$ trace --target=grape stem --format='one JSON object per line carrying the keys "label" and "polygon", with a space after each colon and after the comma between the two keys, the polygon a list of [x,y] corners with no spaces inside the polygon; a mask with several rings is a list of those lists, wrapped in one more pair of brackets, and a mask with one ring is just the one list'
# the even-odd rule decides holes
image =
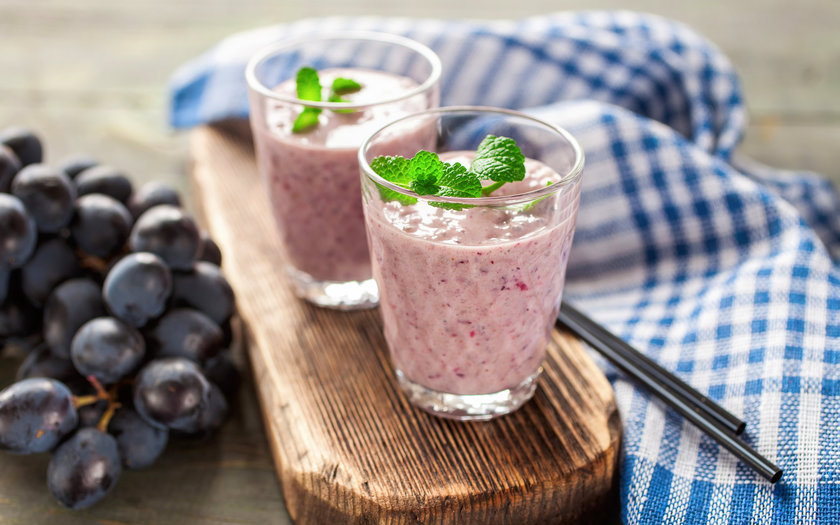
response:
{"label": "grape stem", "polygon": [[103,415],[97,425],[97,429],[104,433],[106,433],[110,422],[117,408],[118,408],[122,405],[120,403],[114,400],[109,400],[109,404],[108,407]]}
{"label": "grape stem", "polygon": [[87,379],[97,392],[95,394],[82,396],[73,396],[73,403],[75,408],[77,408],[103,401],[108,401],[108,406],[97,424],[96,428],[102,432],[106,432],[111,419],[116,411],[121,405],[118,401],[118,385],[113,385],[109,391],[106,390],[98,379],[92,375],[88,375]]}
{"label": "grape stem", "polygon": [[96,391],[95,394],[80,396],[73,396],[73,403],[75,408],[79,408],[88,405],[96,403],[100,401],[111,401],[113,396],[107,392],[97,378],[92,375],[90,375],[86,378]]}
{"label": "grape stem", "polygon": [[103,400],[97,395],[87,395],[83,396],[72,396],[74,408],[79,408],[85,406],[90,405]]}
{"label": "grape stem", "polygon": [[100,258],[86,254],[80,250],[77,250],[77,257],[80,262],[80,265],[85,269],[90,269],[101,272],[107,272],[108,268],[106,261]]}
{"label": "grape stem", "polygon": [[110,396],[101,383],[94,375],[90,375],[86,377],[86,378],[91,385],[95,388],[97,395],[102,400],[109,400]]}

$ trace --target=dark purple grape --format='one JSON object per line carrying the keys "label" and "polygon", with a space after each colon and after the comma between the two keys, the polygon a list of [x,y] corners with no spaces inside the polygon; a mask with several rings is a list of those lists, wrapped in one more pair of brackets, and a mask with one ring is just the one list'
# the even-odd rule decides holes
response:
{"label": "dark purple grape", "polygon": [[98,165],[99,163],[96,159],[88,155],[82,154],[76,154],[66,158],[58,164],[58,168],[65,172],[71,180],[76,178],[79,174],[88,169]]}
{"label": "dark purple grape", "polygon": [[133,189],[131,181],[122,171],[107,165],[97,165],[88,169],[77,175],[75,182],[79,196],[96,193],[107,195],[125,204],[131,194]]}
{"label": "dark purple grape", "polygon": [[0,193],[0,264],[8,268],[15,268],[21,266],[31,255],[35,248],[37,240],[37,228],[35,222],[28,213],[22,201],[18,198],[10,194]]}
{"label": "dark purple grape", "polygon": [[0,347],[6,340],[26,337],[39,331],[41,323],[41,313],[24,295],[20,288],[20,279],[17,272],[13,272],[10,277],[9,288],[6,299],[0,306]]}
{"label": "dark purple grape", "polygon": [[88,254],[102,258],[110,257],[122,249],[131,230],[132,219],[127,209],[117,200],[102,194],[91,194],[77,198],[75,206],[75,214],[71,223],[71,232],[76,245]]}
{"label": "dark purple grape", "polygon": [[237,397],[238,392],[241,381],[241,375],[231,356],[229,351],[222,351],[217,355],[205,361],[202,371],[206,378],[212,383],[218,385],[221,390],[227,399],[232,400]]}
{"label": "dark purple grape", "polygon": [[221,349],[223,337],[222,331],[212,320],[202,313],[196,310],[185,308],[176,308],[169,311],[164,315],[145,333],[149,346],[150,354],[156,357],[183,357],[202,364],[207,359],[217,354]]}
{"label": "dark purple grape", "polygon": [[11,192],[23,202],[30,215],[35,221],[39,231],[46,233],[55,233],[68,225],[73,214],[76,191],[72,182],[66,174],[59,169],[41,164],[31,164],[21,170],[12,181]]}
{"label": "dark purple grape", "polygon": [[218,429],[223,423],[228,413],[229,407],[224,395],[217,385],[210,383],[210,392],[207,401],[201,408],[199,416],[196,420],[175,426],[169,426],[174,430],[191,435],[197,435],[201,436],[208,435]]}
{"label": "dark purple grape", "polygon": [[28,454],[49,451],[68,433],[76,427],[78,420],[70,390],[59,381],[47,378],[33,378],[16,382],[0,392],[0,449],[16,454]]}
{"label": "dark purple grape", "polygon": [[68,279],[81,275],[82,269],[72,248],[64,239],[57,237],[41,242],[31,257],[23,266],[20,271],[23,292],[32,303],[37,306],[43,305],[49,295],[56,286]]}
{"label": "dark purple grape", "polygon": [[11,149],[3,145],[0,145],[0,192],[7,193],[10,191],[12,180],[22,167],[20,161]]}
{"label": "dark purple grape", "polygon": [[217,385],[211,383],[211,390],[208,402],[202,410],[198,427],[199,432],[208,432],[217,430],[222,424],[228,415],[229,407],[226,397]]}
{"label": "dark purple grape", "polygon": [[77,409],[80,427],[97,427],[107,411],[109,405],[108,401],[103,400],[90,404],[82,406]]}
{"label": "dark purple grape", "polygon": [[71,341],[77,330],[88,321],[106,314],[99,286],[91,280],[86,278],[77,278],[66,281],[55,288],[48,298],[44,309],[43,320],[43,335],[53,354],[59,357],[70,358]]}
{"label": "dark purple grape", "polygon": [[151,319],[157,317],[163,313],[172,288],[172,279],[169,269],[161,259],[154,254],[141,252],[127,255],[117,262],[108,273],[105,279],[102,292],[105,303],[112,314],[116,317],[135,327],[142,327]]}
{"label": "dark purple grape", "polygon": [[6,300],[8,294],[9,288],[9,282],[12,271],[4,266],[0,266],[0,305]]}
{"label": "dark purple grape", "polygon": [[95,376],[102,384],[112,384],[133,372],[141,362],[145,354],[145,343],[143,337],[136,329],[117,319],[110,317],[100,317],[87,322],[76,332],[71,345],[71,361],[83,377]]}
{"label": "dark purple grape", "polygon": [[177,207],[181,206],[179,194],[175,190],[169,186],[155,181],[144,184],[129,198],[128,207],[133,216],[137,218],[150,208],[159,205],[169,205]]}
{"label": "dark purple grape", "polygon": [[235,307],[235,297],[231,287],[218,266],[208,262],[200,261],[194,265],[192,270],[187,272],[178,272],[173,274],[173,305],[188,306],[203,312],[220,326],[231,317]]}
{"label": "dark purple grape", "polygon": [[129,242],[131,250],[137,252],[149,252],[154,253],[161,257],[172,270],[189,270],[197,259],[200,239],[199,233],[195,223],[182,209],[169,205],[160,205],[152,208],[143,213],[137,220],[131,232]]}
{"label": "dark purple grape", "polygon": [[19,367],[16,374],[16,380],[18,381],[29,378],[42,377],[51,378],[60,381],[66,385],[80,378],[70,359],[57,357],[52,354],[46,344],[42,344],[29,353]]}
{"label": "dark purple grape", "polygon": [[81,509],[89,507],[103,498],[109,492],[119,479],[122,469],[117,442],[112,436],[95,428],[88,427],[80,429],[70,438],[57,448],[50,461],[47,473],[47,485],[53,496],[63,505],[72,509]]}
{"label": "dark purple grape", "polygon": [[232,318],[230,318],[220,325],[223,333],[223,347],[230,347],[233,341],[234,337]]}
{"label": "dark purple grape", "polygon": [[222,262],[222,254],[220,249],[213,239],[209,235],[208,233],[203,231],[201,234],[201,243],[199,253],[199,261],[203,261],[208,262],[217,266],[221,266]]}
{"label": "dark purple grape", "polygon": [[24,167],[30,164],[39,163],[43,161],[43,149],[41,139],[30,130],[20,127],[11,127],[0,131],[0,143],[11,149]]}
{"label": "dark purple grape", "polygon": [[209,383],[194,362],[177,356],[152,360],[140,370],[135,379],[134,390],[134,407],[138,414],[153,426],[175,428],[183,428],[195,425],[201,415],[201,410],[208,401],[211,389]]}
{"label": "dark purple grape", "polygon": [[133,410],[127,409],[119,409],[111,420],[109,426],[109,431],[116,439],[124,467],[131,469],[139,469],[147,467],[153,464],[163,452],[168,442],[168,429],[150,425]]}

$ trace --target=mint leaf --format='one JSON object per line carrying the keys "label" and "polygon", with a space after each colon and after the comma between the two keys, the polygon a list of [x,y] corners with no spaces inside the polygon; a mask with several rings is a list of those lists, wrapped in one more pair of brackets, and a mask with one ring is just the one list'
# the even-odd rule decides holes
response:
{"label": "mint leaf", "polygon": [[[318,102],[322,100],[322,89],[317,72],[314,68],[308,67],[303,67],[297,72],[296,79],[296,90],[298,99]],[[300,113],[293,123],[292,132],[297,133],[305,131],[317,125],[318,123],[318,116],[321,112],[320,108],[304,107],[303,111]]]}
{"label": "mint leaf", "polygon": [[438,180],[440,188],[438,195],[444,196],[464,198],[475,198],[481,196],[481,183],[479,179],[475,174],[468,171],[466,167],[461,164],[456,162],[455,164],[444,163],[442,173]]}
{"label": "mint leaf", "polygon": [[[338,103],[341,102],[351,102],[344,99],[339,95],[334,93],[329,95],[328,102]],[[356,112],[354,111],[356,110],[347,108],[349,109],[337,109],[331,110],[337,113],[343,114]]]}
{"label": "mint leaf", "polygon": [[400,156],[378,156],[370,161],[370,165],[374,172],[381,176],[384,179],[397,185],[407,188],[412,178],[409,171],[410,160]]}
{"label": "mint leaf", "polygon": [[320,102],[322,99],[322,87],[320,83],[317,71],[311,67],[303,67],[297,72],[296,81],[297,99]]}
{"label": "mint leaf", "polygon": [[[457,162],[453,164],[445,163],[442,174],[439,180],[440,188],[438,195],[444,196],[464,198],[477,197],[481,197],[481,183],[477,176],[469,171],[466,167]],[[474,206],[458,203],[436,202],[428,202],[432,206],[446,209],[459,210],[472,207]]]}
{"label": "mint leaf", "polygon": [[[380,156],[371,160],[371,168],[386,180],[422,195],[432,195],[456,197],[481,197],[481,184],[479,178],[460,163],[451,164],[442,162],[436,154],[426,151],[420,151],[410,160],[402,157]],[[416,199],[380,186],[380,193],[385,200],[398,200],[406,205],[416,203]],[[461,209],[472,206],[455,203],[429,202],[434,206],[452,209]]]}
{"label": "mint leaf", "polygon": [[[407,189],[412,179],[409,168],[410,160],[400,156],[380,156],[370,160],[370,166],[372,170],[386,180]],[[381,196],[384,201],[396,200],[407,205],[416,203],[418,199],[403,194],[380,185],[377,185]]]}
{"label": "mint leaf", "polygon": [[443,172],[443,163],[439,158],[437,154],[421,150],[411,159],[409,167],[412,179],[409,185],[409,188],[420,195],[437,195],[440,188],[437,183],[439,178]]}
{"label": "mint leaf", "polygon": [[525,175],[524,156],[514,140],[507,137],[499,137],[489,134],[479,145],[470,167],[471,171],[477,174],[480,179],[503,183],[523,180]]}
{"label": "mint leaf", "polygon": [[[373,170],[385,179],[401,187],[409,189],[420,195],[465,198],[478,198],[488,195],[507,182],[523,180],[525,175],[524,156],[513,139],[488,135],[479,146],[469,169],[457,162],[452,164],[441,161],[437,154],[423,150],[419,151],[411,160],[396,156],[382,156],[374,158],[370,163]],[[380,192],[384,200],[398,200],[405,204],[413,204],[418,200],[380,186]],[[429,202],[433,206],[458,210],[471,207],[474,205],[455,203]],[[493,180],[494,183],[486,187],[482,187],[481,180]]]}
{"label": "mint leaf", "polygon": [[386,202],[391,201],[397,201],[404,205],[411,205],[417,203],[417,198],[406,195],[378,184],[377,185],[382,200]]}
{"label": "mint leaf", "polygon": [[362,85],[351,79],[339,77],[333,80],[331,88],[332,93],[339,96],[352,93],[361,90]]}
{"label": "mint leaf", "polygon": [[322,110],[319,108],[305,107],[295,120],[293,124],[292,131],[294,133],[299,133],[317,125],[318,123],[318,117]]}
{"label": "mint leaf", "polygon": [[[323,89],[317,72],[314,68],[306,66],[298,70],[296,77],[296,90],[298,99],[316,102],[322,101],[322,93]],[[362,85],[350,78],[335,78],[332,84],[328,102],[349,102],[340,96],[361,90]],[[318,108],[305,107],[293,123],[292,132],[297,133],[306,131],[318,124],[318,116],[322,110]],[[354,109],[335,109],[335,113],[352,113]]]}

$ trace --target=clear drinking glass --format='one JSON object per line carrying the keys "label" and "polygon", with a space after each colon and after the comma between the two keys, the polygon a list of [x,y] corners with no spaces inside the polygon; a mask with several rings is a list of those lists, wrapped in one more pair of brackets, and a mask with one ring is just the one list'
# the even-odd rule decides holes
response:
{"label": "clear drinking glass", "polygon": [[[512,412],[533,396],[548,342],[560,306],[567,261],[575,228],[584,158],[580,145],[566,130],[515,111],[476,107],[435,108],[399,119],[376,132],[363,143],[359,151],[364,209],[374,276],[379,286],[381,312],[385,336],[399,384],[413,404],[436,415],[462,420],[487,419]],[[406,155],[392,146],[402,137],[422,135],[434,130],[434,140],[426,141],[442,160],[469,165],[477,146],[487,134],[514,138],[526,157],[526,180],[506,184],[485,198],[424,197],[387,181],[371,170],[370,161],[379,155]]]}
{"label": "clear drinking glass", "polygon": [[[285,264],[297,295],[318,305],[340,309],[355,309],[375,306],[378,300],[376,284],[372,279],[360,196],[357,151],[364,137],[391,120],[438,105],[441,64],[434,52],[413,40],[389,34],[351,32],[304,36],[276,44],[260,52],[251,59],[246,70],[251,113],[250,118],[258,164],[268,195],[285,252]],[[323,90],[322,103],[298,99],[295,80],[299,69],[309,66],[317,70]],[[361,90],[340,96],[350,102],[329,102],[330,86],[336,77],[349,78],[362,84]],[[302,131],[293,131],[293,123],[305,108],[317,113],[317,125]]]}

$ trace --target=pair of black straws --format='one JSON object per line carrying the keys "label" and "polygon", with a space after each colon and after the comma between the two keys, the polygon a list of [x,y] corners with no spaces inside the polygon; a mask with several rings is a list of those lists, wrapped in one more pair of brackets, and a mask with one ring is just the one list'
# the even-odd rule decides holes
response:
{"label": "pair of black straws", "polygon": [[736,457],[748,465],[771,483],[777,482],[782,476],[782,470],[737,438],[746,428],[745,423],[687,384],[565,302],[562,302],[557,321],[588,344],[626,374],[645,387],[677,412],[711,437]]}

